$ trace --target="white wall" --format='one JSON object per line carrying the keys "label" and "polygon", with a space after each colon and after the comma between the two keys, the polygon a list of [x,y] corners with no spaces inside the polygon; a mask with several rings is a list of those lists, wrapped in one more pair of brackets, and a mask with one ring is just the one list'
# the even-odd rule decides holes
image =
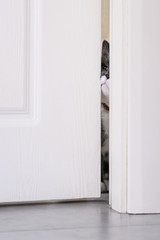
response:
{"label": "white wall", "polygon": [[155,0],[151,1],[147,0],[129,0],[128,11],[129,9],[128,38],[129,53],[128,56],[128,77],[129,81],[128,106],[129,111],[128,118],[128,212],[135,213],[160,213],[160,188],[159,184],[160,180],[160,0]]}
{"label": "white wall", "polygon": [[105,40],[109,40],[109,0],[101,0],[101,10],[102,8],[101,13],[102,11],[101,17],[101,21],[102,25],[101,34],[102,40],[107,39]]}

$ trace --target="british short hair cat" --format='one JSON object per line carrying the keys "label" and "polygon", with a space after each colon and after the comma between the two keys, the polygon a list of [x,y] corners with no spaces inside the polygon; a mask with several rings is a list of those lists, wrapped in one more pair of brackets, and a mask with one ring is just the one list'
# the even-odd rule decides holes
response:
{"label": "british short hair cat", "polygon": [[104,39],[102,46],[101,65],[101,76],[100,80],[101,86],[101,192],[107,192],[107,187],[104,181],[105,178],[106,180],[109,176],[109,79],[110,75],[109,68],[109,43],[105,40]]}

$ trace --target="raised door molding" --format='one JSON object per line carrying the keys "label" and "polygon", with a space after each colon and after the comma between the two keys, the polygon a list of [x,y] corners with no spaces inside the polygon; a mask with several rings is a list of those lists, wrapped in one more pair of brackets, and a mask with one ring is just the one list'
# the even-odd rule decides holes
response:
{"label": "raised door molding", "polygon": [[6,119],[22,119],[35,116],[36,98],[37,100],[36,92],[36,88],[38,71],[38,56],[37,58],[38,50],[38,0],[6,0],[4,1],[0,1],[0,30],[1,34],[0,43],[0,80],[0,121]]}

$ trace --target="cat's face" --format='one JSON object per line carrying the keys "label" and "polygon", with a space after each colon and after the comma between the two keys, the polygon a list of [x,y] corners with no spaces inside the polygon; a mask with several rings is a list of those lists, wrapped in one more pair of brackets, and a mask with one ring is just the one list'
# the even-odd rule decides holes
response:
{"label": "cat's face", "polygon": [[102,100],[102,102],[109,106],[109,80],[110,82],[109,77],[109,44],[105,39],[103,42],[102,49],[101,66],[101,76],[100,80],[101,84]]}
{"label": "cat's face", "polygon": [[107,76],[106,77],[108,80],[110,76],[108,75],[110,75],[109,68],[109,43],[105,40],[104,40],[102,45],[102,49],[101,62],[101,77],[103,76]]}

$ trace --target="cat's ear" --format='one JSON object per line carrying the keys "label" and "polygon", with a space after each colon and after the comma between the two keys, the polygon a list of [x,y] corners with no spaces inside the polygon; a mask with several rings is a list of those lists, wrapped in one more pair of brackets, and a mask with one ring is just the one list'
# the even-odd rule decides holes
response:
{"label": "cat's ear", "polygon": [[105,40],[104,39],[102,46],[102,56],[108,56],[109,54],[109,42]]}

